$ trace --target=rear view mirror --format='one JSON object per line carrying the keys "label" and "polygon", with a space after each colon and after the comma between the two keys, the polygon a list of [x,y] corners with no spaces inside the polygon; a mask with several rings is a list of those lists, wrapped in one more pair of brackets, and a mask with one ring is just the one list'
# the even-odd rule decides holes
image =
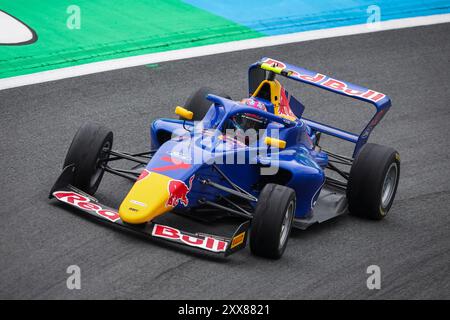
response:
{"label": "rear view mirror", "polygon": [[286,147],[286,141],[269,137],[265,137],[264,142],[265,144],[276,148],[283,149]]}
{"label": "rear view mirror", "polygon": [[188,120],[192,120],[194,115],[193,112],[186,109],[180,106],[177,106],[175,110],[175,114],[179,115],[182,118]]}

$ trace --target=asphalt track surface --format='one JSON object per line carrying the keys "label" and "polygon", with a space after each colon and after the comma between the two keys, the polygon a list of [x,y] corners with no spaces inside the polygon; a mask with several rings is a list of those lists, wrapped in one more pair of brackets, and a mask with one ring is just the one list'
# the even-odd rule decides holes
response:
{"label": "asphalt track surface", "polygon": [[[0,298],[36,299],[41,298],[155,299],[242,298],[275,299],[349,298],[450,298],[450,151],[449,125],[450,121],[450,24],[431,26],[336,38],[223,54],[161,64],[156,69],[144,66],[0,91],[0,146],[1,189],[0,198]],[[115,147],[122,150],[137,151],[147,149],[149,122],[155,118],[172,116],[173,107],[183,103],[192,90],[205,84],[223,88],[235,98],[245,97],[247,80],[246,67],[262,56],[269,56],[375,89],[391,96],[394,106],[370,138],[372,142],[393,146],[400,152],[402,160],[401,180],[396,200],[387,218],[380,222],[367,221],[346,215],[304,231],[294,231],[282,260],[270,261],[252,256],[247,249],[225,259],[216,259],[177,249],[106,227],[47,199],[48,192],[59,173],[72,136],[83,121],[91,120],[108,125],[115,133]],[[305,90],[298,93],[316,119],[338,121],[349,129],[361,120],[344,100],[335,99],[333,94]],[[117,206],[131,184],[118,178],[109,176],[103,180],[97,196],[109,204]],[[380,266],[382,274],[381,290],[368,290],[366,268],[373,264]],[[81,290],[68,290],[66,267],[77,264],[81,269]]]}

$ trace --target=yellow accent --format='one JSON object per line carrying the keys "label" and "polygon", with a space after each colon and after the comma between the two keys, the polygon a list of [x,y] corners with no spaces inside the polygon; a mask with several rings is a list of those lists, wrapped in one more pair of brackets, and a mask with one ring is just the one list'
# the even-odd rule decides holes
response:
{"label": "yellow accent", "polygon": [[192,120],[193,116],[193,112],[186,109],[180,106],[177,106],[175,109],[175,114],[176,114],[183,118],[188,120]]}
{"label": "yellow accent", "polygon": [[256,97],[261,89],[265,84],[269,84],[270,86],[271,97],[270,102],[273,104],[274,108],[274,114],[281,117],[288,119],[292,121],[297,120],[295,119],[297,118],[282,114],[279,113],[280,98],[281,90],[282,87],[279,81],[275,80],[273,81],[265,80],[260,83],[260,84],[253,94],[252,97]]}
{"label": "yellow accent", "polygon": [[282,114],[278,114],[278,116],[289,120],[294,121],[298,118],[287,115]]}
{"label": "yellow accent", "polygon": [[263,80],[253,94],[252,97],[256,97],[260,91],[263,86],[267,84],[270,86],[271,98],[270,102],[273,104],[276,111],[275,111],[276,113],[279,105],[279,101],[281,89],[281,85],[278,81],[274,80],[276,81]]}
{"label": "yellow accent", "polygon": [[271,71],[277,74],[281,74],[281,72],[284,68],[272,66],[271,64],[266,63],[262,63],[261,65],[261,69],[268,71]]}
{"label": "yellow accent", "polygon": [[400,162],[400,157],[399,153],[395,153],[395,156],[396,160]]}
{"label": "yellow accent", "polygon": [[230,248],[233,248],[243,243],[243,242],[245,238],[245,231],[241,233],[233,238],[232,241]]}
{"label": "yellow accent", "polygon": [[158,216],[163,214],[172,209],[172,207],[166,207],[166,203],[169,197],[168,184],[172,178],[166,176],[155,172],[151,172],[144,178],[136,182],[131,189],[121,204],[119,210],[119,216],[124,221],[131,224],[138,224],[150,221]]}
{"label": "yellow accent", "polygon": [[286,146],[286,141],[269,137],[265,137],[265,141],[264,139],[265,144],[281,149],[284,149]]}

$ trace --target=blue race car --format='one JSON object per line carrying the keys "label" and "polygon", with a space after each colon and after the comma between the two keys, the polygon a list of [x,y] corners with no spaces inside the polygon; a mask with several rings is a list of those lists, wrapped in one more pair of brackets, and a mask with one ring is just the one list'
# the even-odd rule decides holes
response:
{"label": "blue race car", "polygon": [[[384,94],[269,58],[264,58],[249,67],[249,97],[236,101],[225,95],[216,95],[211,89],[201,88],[188,99],[184,107],[178,106],[175,111],[180,119],[157,119],[150,126],[151,150],[138,153],[121,152],[112,149],[113,135],[107,128],[88,122],[78,130],[67,153],[62,173],[51,190],[50,197],[75,207],[92,216],[147,236],[206,251],[228,255],[245,247],[249,237],[251,252],[256,255],[276,259],[284,253],[292,227],[304,229],[313,224],[322,222],[347,212],[378,221],[385,217],[393,203],[399,180],[400,160],[398,152],[391,148],[367,142],[371,132],[391,106],[390,99]],[[359,135],[320,123],[303,117],[304,105],[287,91],[275,77],[281,77],[317,87],[371,104],[376,108],[375,114]],[[93,197],[105,172],[126,178],[135,182],[117,210],[106,206]],[[330,135],[355,144],[353,154],[349,156],[339,155],[321,148],[320,140],[322,134]],[[111,166],[114,161],[128,160],[137,164],[128,169]]]}

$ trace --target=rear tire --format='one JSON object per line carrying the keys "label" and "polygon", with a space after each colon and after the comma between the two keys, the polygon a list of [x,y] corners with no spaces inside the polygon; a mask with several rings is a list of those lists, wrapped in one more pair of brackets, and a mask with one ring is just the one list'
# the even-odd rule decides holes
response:
{"label": "rear tire", "polygon": [[279,259],[283,254],[286,248],[295,213],[296,199],[295,193],[293,189],[280,185],[269,183],[262,190],[258,199],[253,217],[250,238],[250,246],[251,252],[255,255],[272,259]]}
{"label": "rear tire", "polygon": [[400,158],[398,152],[392,148],[376,144],[367,143],[360,151],[356,157],[351,168],[347,189],[347,196],[350,213],[358,216],[375,220],[381,220],[386,216],[394,200],[399,180],[400,172]]}
{"label": "rear tire", "polygon": [[109,151],[111,150],[113,141],[113,133],[105,127],[101,126],[97,124],[88,122],[81,126],[74,137],[67,153],[64,163],[64,168],[69,165],[74,164],[74,174],[73,185],[76,187],[89,194],[94,194],[98,188],[104,173],[100,160],[107,157]]}
{"label": "rear tire", "polygon": [[201,121],[204,117],[208,111],[212,104],[213,103],[205,98],[209,94],[213,94],[230,99],[232,98],[229,95],[217,93],[215,90],[208,87],[202,87],[194,92],[187,100],[184,107],[188,110],[193,112],[194,115],[192,121]]}

